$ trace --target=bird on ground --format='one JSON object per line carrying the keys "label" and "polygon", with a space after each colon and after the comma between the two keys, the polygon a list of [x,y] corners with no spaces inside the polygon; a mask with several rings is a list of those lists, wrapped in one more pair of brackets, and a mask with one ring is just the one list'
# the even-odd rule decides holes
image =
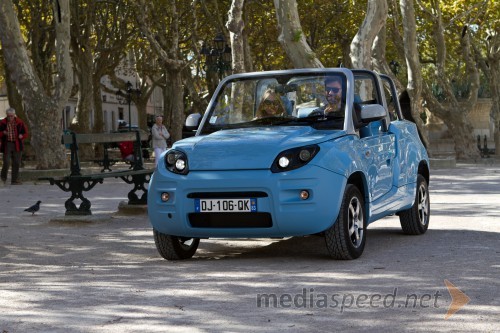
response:
{"label": "bird on ground", "polygon": [[40,205],[41,201],[37,201],[36,204],[35,204],[28,208],[23,211],[31,212],[33,216],[35,213],[35,212],[39,211],[40,207]]}

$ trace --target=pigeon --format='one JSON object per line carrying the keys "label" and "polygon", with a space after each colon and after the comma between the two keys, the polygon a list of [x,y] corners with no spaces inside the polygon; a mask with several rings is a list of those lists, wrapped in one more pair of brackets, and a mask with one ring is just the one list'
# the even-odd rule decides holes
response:
{"label": "pigeon", "polygon": [[23,211],[31,212],[33,216],[40,208],[40,205],[41,201],[37,201],[36,204],[35,204],[28,208]]}

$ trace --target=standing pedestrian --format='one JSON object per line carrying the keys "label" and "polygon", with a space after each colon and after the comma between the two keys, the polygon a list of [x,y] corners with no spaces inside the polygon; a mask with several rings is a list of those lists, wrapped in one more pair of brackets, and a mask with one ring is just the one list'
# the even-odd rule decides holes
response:
{"label": "standing pedestrian", "polygon": [[167,145],[166,141],[170,136],[169,132],[163,124],[163,116],[157,116],[155,124],[151,127],[152,137],[152,146],[154,150],[155,156],[155,165],[157,165],[161,154],[166,151]]}
{"label": "standing pedestrian", "polygon": [[3,154],[3,164],[1,172],[1,178],[4,183],[7,181],[7,175],[10,162],[12,164],[11,185],[20,185],[21,183],[18,178],[19,176],[19,170],[23,148],[23,142],[28,135],[28,131],[23,121],[17,117],[14,108],[8,108],[6,111],[6,117],[0,121],[0,150]]}

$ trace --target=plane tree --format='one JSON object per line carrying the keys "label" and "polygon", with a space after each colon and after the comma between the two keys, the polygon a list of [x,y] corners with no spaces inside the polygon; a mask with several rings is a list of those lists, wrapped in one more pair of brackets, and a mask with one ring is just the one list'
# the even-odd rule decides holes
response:
{"label": "plane tree", "polygon": [[[70,11],[69,0],[64,0],[45,2],[23,2],[16,13],[12,0],[2,0],[0,4],[0,37],[5,64],[11,79],[22,97],[26,117],[31,134],[30,142],[34,149],[38,169],[61,168],[66,164],[66,156],[63,147],[60,143],[61,131],[54,130],[62,121],[62,109],[66,105],[73,86],[73,73],[70,55]],[[19,21],[18,15],[22,17],[26,15],[31,15],[30,25],[31,29],[27,30],[31,35],[26,44]],[[25,12],[23,8],[29,8],[29,13]]]}

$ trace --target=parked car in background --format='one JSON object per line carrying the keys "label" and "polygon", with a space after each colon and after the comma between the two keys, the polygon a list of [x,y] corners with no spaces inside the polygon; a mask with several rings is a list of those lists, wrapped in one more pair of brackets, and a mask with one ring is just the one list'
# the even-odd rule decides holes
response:
{"label": "parked car in background", "polygon": [[[333,69],[305,69],[239,74],[226,77],[217,88],[194,136],[176,142],[164,155],[151,179],[148,194],[148,210],[157,249],[164,258],[172,260],[189,258],[194,255],[201,239],[217,238],[284,237],[316,234],[323,236],[329,254],[335,259],[356,259],[363,253],[369,224],[389,215],[398,214],[403,232],[414,235],[425,234],[429,224],[429,163],[426,151],[419,138],[415,124],[403,119],[394,84],[389,77],[369,70]],[[264,105],[273,111],[259,112]],[[329,112],[335,103],[335,112]]]}

